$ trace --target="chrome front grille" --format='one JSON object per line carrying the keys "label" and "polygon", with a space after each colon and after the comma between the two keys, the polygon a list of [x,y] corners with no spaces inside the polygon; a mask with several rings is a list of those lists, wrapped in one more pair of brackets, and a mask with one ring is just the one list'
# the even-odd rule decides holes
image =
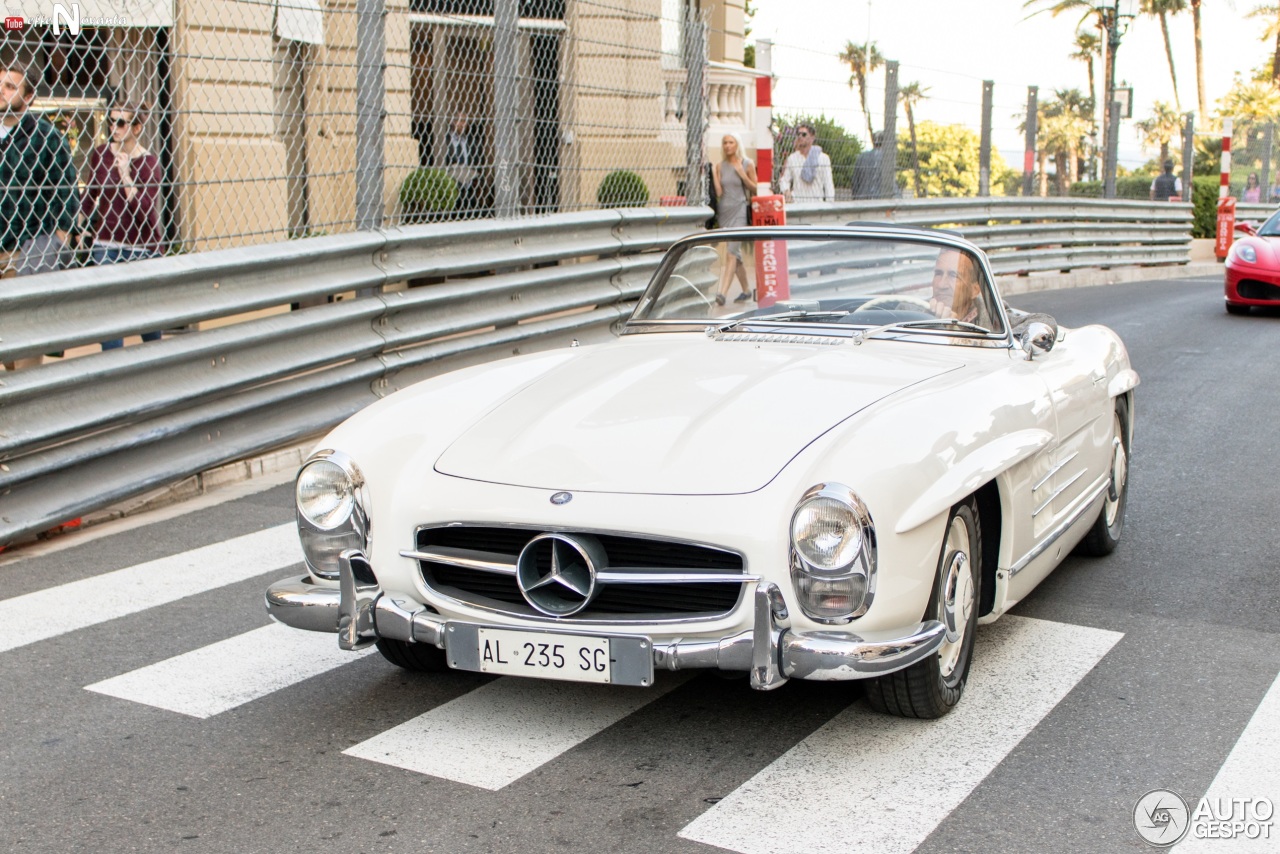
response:
{"label": "chrome front grille", "polygon": [[[598,532],[561,532],[590,537],[602,545],[608,564],[600,574],[600,590],[588,607],[567,621],[652,621],[710,619],[724,615],[737,605],[749,578],[741,554],[709,546]],[[416,535],[416,551],[403,553],[416,559],[425,584],[434,591],[464,603],[512,615],[539,618],[545,616],[528,605],[517,584],[515,566],[522,549],[543,529],[468,525],[420,528]]]}

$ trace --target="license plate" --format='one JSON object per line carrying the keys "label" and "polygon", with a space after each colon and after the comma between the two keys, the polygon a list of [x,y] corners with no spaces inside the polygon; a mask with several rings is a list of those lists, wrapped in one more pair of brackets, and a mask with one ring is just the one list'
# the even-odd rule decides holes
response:
{"label": "license plate", "polygon": [[483,628],[479,628],[477,646],[479,671],[487,673],[606,684],[612,682],[611,641],[607,638]]}

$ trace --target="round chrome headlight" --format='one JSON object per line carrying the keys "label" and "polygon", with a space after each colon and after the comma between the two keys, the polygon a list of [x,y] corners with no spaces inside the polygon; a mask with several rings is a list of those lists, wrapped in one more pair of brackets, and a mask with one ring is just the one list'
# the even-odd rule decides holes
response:
{"label": "round chrome headlight", "polygon": [[355,486],[349,473],[341,466],[327,459],[319,459],[308,463],[299,473],[296,484],[296,502],[299,513],[309,523],[322,530],[331,530],[346,523],[355,508]]}
{"label": "round chrome headlight", "polygon": [[858,555],[862,547],[862,526],[853,507],[833,497],[820,495],[800,503],[793,515],[791,533],[793,545],[805,561],[815,569],[836,571],[849,566]]}

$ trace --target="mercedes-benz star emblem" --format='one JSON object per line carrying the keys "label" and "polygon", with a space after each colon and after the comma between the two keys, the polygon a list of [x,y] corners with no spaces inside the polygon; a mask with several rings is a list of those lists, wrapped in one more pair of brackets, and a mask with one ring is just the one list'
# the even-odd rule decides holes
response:
{"label": "mercedes-benz star emblem", "polygon": [[558,506],[568,504],[573,498],[572,492],[562,491],[553,494],[550,498],[551,503]]}
{"label": "mercedes-benz star emblem", "polygon": [[597,572],[607,564],[604,550],[599,541],[590,536],[553,533],[542,533],[528,542],[518,556],[516,578],[519,589],[527,602],[541,613],[556,617],[572,616],[587,607],[596,594]]}

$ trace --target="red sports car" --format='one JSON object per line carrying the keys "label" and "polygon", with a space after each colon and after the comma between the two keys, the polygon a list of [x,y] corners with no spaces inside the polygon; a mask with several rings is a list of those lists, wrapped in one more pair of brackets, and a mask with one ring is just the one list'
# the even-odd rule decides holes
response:
{"label": "red sports car", "polygon": [[1225,308],[1229,314],[1248,314],[1252,306],[1280,307],[1280,212],[1276,212],[1257,230],[1237,227],[1245,234],[1238,235],[1231,248],[1225,262]]}

